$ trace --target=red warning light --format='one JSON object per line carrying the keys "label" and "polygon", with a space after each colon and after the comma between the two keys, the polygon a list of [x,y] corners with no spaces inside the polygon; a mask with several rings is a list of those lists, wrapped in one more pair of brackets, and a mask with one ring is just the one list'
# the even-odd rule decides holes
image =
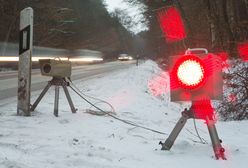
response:
{"label": "red warning light", "polygon": [[215,111],[211,104],[211,100],[209,99],[200,99],[202,100],[193,101],[191,109],[194,111],[194,115],[195,115],[194,117],[199,119],[203,119],[207,121],[207,118],[211,120],[215,120],[216,116],[215,115]]}
{"label": "red warning light", "polygon": [[148,87],[150,91],[153,95],[154,96],[160,96],[164,94],[167,94],[169,92],[169,88],[167,84],[167,73],[165,72],[163,72],[157,76],[153,77],[152,79],[148,81]]}
{"label": "red warning light", "polygon": [[158,18],[160,25],[161,28],[165,36],[167,42],[174,42],[182,40],[186,37],[186,34],[182,18],[181,17],[180,12],[175,7],[171,7],[165,10],[164,9],[158,12]]}
{"label": "red warning light", "polygon": [[248,42],[244,43],[242,43],[238,45],[238,49],[240,57],[245,61],[248,61]]}
{"label": "red warning light", "polygon": [[223,68],[221,69],[226,69],[230,67],[230,65],[228,63],[228,53],[224,51],[221,52],[216,53],[216,55],[217,55],[219,59],[218,63],[219,62],[218,64]]}
{"label": "red warning light", "polygon": [[194,89],[200,86],[204,81],[206,75],[205,74],[205,69],[204,64],[201,59],[200,60],[197,56],[191,55],[187,55],[176,61],[173,71],[175,72],[172,74],[176,75],[176,79],[179,85],[181,85],[182,88],[187,89]]}
{"label": "red warning light", "polygon": [[[219,57],[209,52],[205,49],[201,48],[196,48],[194,49],[188,49],[184,55],[171,56],[169,61],[170,63],[170,81],[171,101],[194,101],[208,98],[214,100],[218,100],[222,99],[223,82],[222,75],[222,66],[219,65]],[[197,52],[201,50],[203,52]]]}

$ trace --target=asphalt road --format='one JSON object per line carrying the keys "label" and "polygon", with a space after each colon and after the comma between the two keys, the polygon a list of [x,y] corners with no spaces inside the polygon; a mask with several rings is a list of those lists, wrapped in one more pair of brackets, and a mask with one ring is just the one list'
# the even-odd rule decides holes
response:
{"label": "asphalt road", "polygon": [[[91,65],[77,66],[72,68],[72,75],[71,79],[73,80],[84,79],[86,80],[90,78],[94,78],[114,71],[122,70],[134,65],[136,61],[128,61],[124,62],[116,61],[117,62],[112,62],[100,64]],[[18,74],[17,70],[12,72],[0,72],[0,100],[18,96],[17,95],[17,88]],[[34,69],[32,70],[31,83],[31,92],[34,91],[41,90],[47,85],[47,81],[51,80],[51,77],[43,76],[40,74],[40,70],[38,69]]]}

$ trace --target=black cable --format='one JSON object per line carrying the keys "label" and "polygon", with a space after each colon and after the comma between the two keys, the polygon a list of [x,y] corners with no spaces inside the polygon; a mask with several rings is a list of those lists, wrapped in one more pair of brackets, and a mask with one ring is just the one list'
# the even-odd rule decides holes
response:
{"label": "black cable", "polygon": [[[106,104],[109,105],[112,110],[113,113],[115,113],[115,109],[114,108],[111,104],[104,100],[97,98],[95,98],[95,97],[84,94],[81,90],[80,92],[80,88],[79,90],[75,85],[71,80],[72,79],[68,79],[73,86],[73,87],[77,89],[80,94],[91,99],[93,99],[99,101],[93,104],[101,103],[101,102]],[[93,107],[92,105],[90,108]]]}
{"label": "black cable", "polygon": [[[197,135],[200,140],[202,144],[207,144],[206,140],[203,139],[200,135],[197,128],[195,119],[195,115],[193,111],[194,118],[193,116],[193,119],[194,127]],[[205,142],[202,141],[204,140]]]}
{"label": "black cable", "polygon": [[[157,133],[165,135],[169,135],[166,133],[164,133],[153,129],[138,125],[129,121],[121,119],[115,116],[110,114],[110,113],[105,111],[98,107],[94,104],[92,103],[84,97],[81,95],[83,95],[92,99],[99,100],[99,101],[107,104],[112,108],[113,112],[115,112],[114,107],[109,103],[103,100],[90,96],[87,95],[83,93],[74,85],[70,79],[69,78],[70,83],[79,91],[77,91],[72,87],[70,85],[70,87],[74,92],[88,103],[92,106],[90,107],[94,107],[102,112],[107,115],[108,115],[113,118],[127,124],[137,127],[147,130]],[[197,136],[200,140],[202,144],[207,144],[206,140],[203,139],[200,135],[197,128],[196,124],[195,117],[193,117],[194,126]],[[202,141],[204,140],[205,142]]]}
{"label": "black cable", "polygon": [[162,132],[149,128],[142,126],[139,125],[123,119],[121,119],[115,116],[110,114],[111,113],[106,112],[100,108],[96,106],[84,97],[72,87],[70,86],[69,86],[75,93],[88,103],[97,109],[113,118],[122,122],[126,124],[127,124],[140,128],[154,132],[159,134],[168,135],[167,133]]}
{"label": "black cable", "polygon": [[[95,105],[96,103],[94,104],[92,103],[84,97],[81,95],[83,95],[92,99],[94,99],[107,104],[110,106],[114,113],[115,111],[115,110],[113,106],[109,103],[105,101],[98,98],[97,98],[90,96],[87,95],[83,93],[74,85],[70,79],[69,80],[70,82],[78,91],[77,91],[73,88],[70,86],[71,89],[78,95],[88,103],[92,106],[90,107],[94,107],[102,112],[107,115],[111,116],[111,117],[120,121],[127,124],[144,129],[161,134],[165,135],[169,135],[166,133],[165,133],[142,126],[136,124],[131,122],[131,121],[124,120],[119,118],[115,116],[110,114],[110,113],[103,110]],[[206,140],[203,139],[200,135],[197,128],[195,118],[195,116],[193,112],[194,118],[193,116],[194,128],[195,130],[198,138],[199,138],[202,144],[207,144]],[[205,142],[202,141],[204,140]],[[77,92],[79,91],[79,93]]]}

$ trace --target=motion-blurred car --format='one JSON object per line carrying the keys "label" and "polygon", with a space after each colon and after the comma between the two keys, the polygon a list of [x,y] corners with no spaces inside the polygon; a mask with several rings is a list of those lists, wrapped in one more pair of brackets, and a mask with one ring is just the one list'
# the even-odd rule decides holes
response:
{"label": "motion-blurred car", "polygon": [[133,60],[133,57],[126,54],[120,54],[118,58],[118,60],[123,61]]}

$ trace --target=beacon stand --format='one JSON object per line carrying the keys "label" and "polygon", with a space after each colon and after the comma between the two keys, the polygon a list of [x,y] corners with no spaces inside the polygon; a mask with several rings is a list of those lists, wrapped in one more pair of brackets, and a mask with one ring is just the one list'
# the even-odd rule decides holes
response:
{"label": "beacon stand", "polygon": [[[162,145],[161,151],[162,150],[170,150],[174,143],[176,139],[180,133],[187,121],[189,119],[193,118],[197,119],[201,119],[203,118],[198,118],[195,114],[195,112],[194,108],[192,108],[195,102],[193,100],[192,106],[188,109],[183,109],[185,110],[181,113],[182,115],[180,119],[179,119],[169,136],[163,144],[160,140],[160,143],[158,144]],[[205,119],[208,129],[212,144],[214,152],[216,159],[221,159],[226,160],[225,153],[224,155],[225,150],[222,146],[221,144],[221,140],[220,140],[215,126],[215,122],[214,120],[209,118],[210,117],[206,115],[204,119]]]}

